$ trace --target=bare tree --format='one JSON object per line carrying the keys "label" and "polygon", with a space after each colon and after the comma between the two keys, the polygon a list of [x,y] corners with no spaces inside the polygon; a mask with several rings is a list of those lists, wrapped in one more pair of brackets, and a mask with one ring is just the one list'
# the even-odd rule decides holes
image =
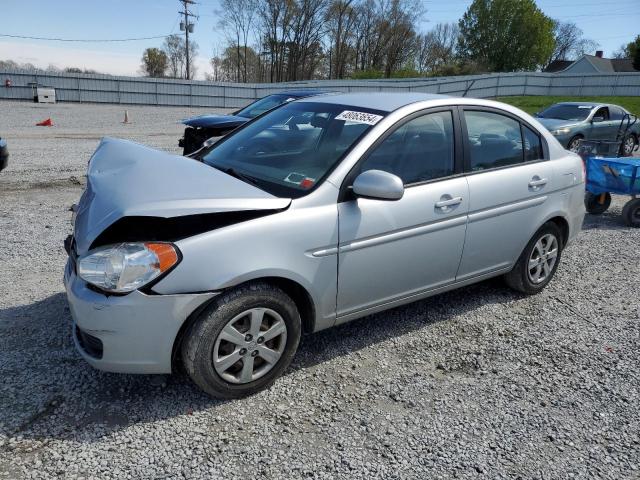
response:
{"label": "bare tree", "polygon": [[355,52],[355,40],[354,27],[358,20],[358,12],[355,7],[355,0],[332,0],[327,10],[325,19],[328,25],[329,37],[329,78],[335,78],[339,79],[344,78],[347,73],[348,65]]}
{"label": "bare tree", "polygon": [[[186,44],[184,39],[179,35],[174,34],[167,37],[163,46],[163,50],[167,57],[168,63],[168,68],[169,76],[175,78],[186,78]],[[196,57],[199,48],[196,42],[189,41],[189,55],[192,60]],[[190,70],[190,80],[196,76],[197,70],[191,61]]]}
{"label": "bare tree", "polygon": [[326,0],[299,0],[294,4],[292,20],[290,25],[289,36],[286,40],[287,47],[286,52],[287,58],[286,79],[294,81],[303,78],[311,78],[322,54],[321,39],[324,32],[323,23],[326,6]]}
{"label": "bare tree", "polygon": [[439,23],[431,30],[423,35],[419,35],[417,39],[417,47],[416,64],[417,68],[420,73],[436,73],[445,66],[455,64],[457,54],[456,49],[459,33],[458,25],[454,23]]}
{"label": "bare tree", "polygon": [[574,22],[566,22],[554,21],[554,33],[555,45],[554,50],[550,58],[548,63],[557,60],[571,60],[579,57],[585,53],[593,51],[599,46],[595,41],[583,37],[583,32]]}
{"label": "bare tree", "polygon": [[258,6],[258,0],[221,0],[221,7],[218,13],[222,16],[221,25],[230,39],[230,43],[235,47],[235,69],[236,71],[235,80],[239,82],[247,82],[247,73],[248,67],[246,59],[247,59],[249,45],[256,21]]}
{"label": "bare tree", "polygon": [[[246,82],[255,75],[249,72],[253,67],[259,79],[273,82],[314,78],[344,78],[362,71],[388,77],[401,69],[413,69],[416,51],[417,25],[422,13],[421,0],[221,0],[223,7],[223,26],[227,34],[228,42],[225,53],[212,64],[216,77],[221,70],[234,72],[232,79]],[[228,63],[231,59],[234,67],[229,71]],[[233,56],[229,56],[228,47],[234,50]],[[250,45],[255,38],[257,45]]]}

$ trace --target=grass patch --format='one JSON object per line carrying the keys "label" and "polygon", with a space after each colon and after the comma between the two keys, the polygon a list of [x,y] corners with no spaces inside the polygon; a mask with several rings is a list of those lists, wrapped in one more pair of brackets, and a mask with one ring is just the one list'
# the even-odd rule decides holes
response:
{"label": "grass patch", "polygon": [[511,96],[509,97],[498,97],[496,100],[512,105],[525,111],[531,114],[540,111],[549,106],[555,103],[570,101],[579,101],[605,103],[615,104],[621,106],[636,115],[640,115],[640,96],[635,97],[621,96],[582,97],[577,96],[573,97],[569,96]]}

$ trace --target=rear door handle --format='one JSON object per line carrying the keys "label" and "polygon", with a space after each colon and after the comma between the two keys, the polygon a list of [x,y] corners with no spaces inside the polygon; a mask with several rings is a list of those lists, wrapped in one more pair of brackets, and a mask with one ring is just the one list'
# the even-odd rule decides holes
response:
{"label": "rear door handle", "polygon": [[438,208],[442,209],[462,203],[462,197],[455,197],[453,198],[439,201],[435,203],[435,207]]}
{"label": "rear door handle", "polygon": [[547,181],[547,179],[545,178],[541,178],[535,177],[528,183],[529,187],[540,187],[546,185]]}

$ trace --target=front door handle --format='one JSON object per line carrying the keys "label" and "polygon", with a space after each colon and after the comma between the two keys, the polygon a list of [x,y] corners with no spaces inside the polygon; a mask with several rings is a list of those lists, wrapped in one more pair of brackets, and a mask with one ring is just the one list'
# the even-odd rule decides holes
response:
{"label": "front door handle", "polygon": [[459,204],[462,203],[462,197],[454,197],[449,199],[441,200],[435,203],[435,207],[437,208],[444,209],[448,207],[454,206]]}
{"label": "front door handle", "polygon": [[546,185],[548,179],[544,178],[540,178],[536,176],[532,178],[530,182],[528,183],[529,187],[535,188],[536,187],[540,187]]}

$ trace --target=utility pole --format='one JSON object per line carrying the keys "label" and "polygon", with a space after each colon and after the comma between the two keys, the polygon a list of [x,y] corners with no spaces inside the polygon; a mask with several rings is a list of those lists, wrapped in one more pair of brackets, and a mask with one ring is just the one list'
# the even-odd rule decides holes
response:
{"label": "utility pole", "polygon": [[184,16],[184,21],[180,22],[180,30],[185,30],[186,52],[186,78],[190,80],[190,60],[189,37],[189,33],[193,33],[194,24],[189,22],[189,17],[195,17],[188,9],[189,5],[195,4],[194,0],[179,0],[183,5],[183,10],[178,13]]}

